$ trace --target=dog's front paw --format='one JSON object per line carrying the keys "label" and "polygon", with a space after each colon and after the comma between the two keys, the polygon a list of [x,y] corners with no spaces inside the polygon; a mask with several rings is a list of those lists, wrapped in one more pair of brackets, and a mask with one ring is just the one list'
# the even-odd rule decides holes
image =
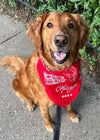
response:
{"label": "dog's front paw", "polygon": [[35,107],[35,105],[31,102],[29,103],[27,103],[27,107],[29,111],[33,111]]}
{"label": "dog's front paw", "polygon": [[78,123],[79,121],[79,115],[74,112],[73,114],[72,112],[69,116],[72,122]]}
{"label": "dog's front paw", "polygon": [[54,123],[50,121],[51,122],[46,122],[45,125],[46,130],[50,132],[53,132],[54,128]]}

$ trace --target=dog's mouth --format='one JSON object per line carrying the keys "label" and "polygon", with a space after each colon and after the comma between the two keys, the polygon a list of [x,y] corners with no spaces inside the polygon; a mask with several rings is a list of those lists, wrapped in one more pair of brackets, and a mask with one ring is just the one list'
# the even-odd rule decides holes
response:
{"label": "dog's mouth", "polygon": [[63,64],[66,60],[67,62],[67,59],[70,55],[70,49],[67,53],[63,51],[57,51],[53,52],[50,48],[50,53],[52,58],[53,58],[56,63],[61,64]]}

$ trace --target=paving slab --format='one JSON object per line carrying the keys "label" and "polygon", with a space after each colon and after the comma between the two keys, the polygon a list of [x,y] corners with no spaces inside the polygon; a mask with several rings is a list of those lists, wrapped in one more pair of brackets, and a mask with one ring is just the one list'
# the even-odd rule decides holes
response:
{"label": "paving slab", "polygon": [[0,44],[10,39],[15,36],[16,36],[20,33],[24,31],[25,27],[24,27],[22,22],[19,22],[16,20],[7,15],[1,14],[0,15],[0,32],[1,30],[0,35]]}
{"label": "paving slab", "polygon": [[[12,80],[14,77],[13,73],[12,75],[6,74],[8,73],[2,69],[4,68],[0,68],[0,140],[53,140],[53,133],[50,133],[45,130],[44,124],[44,120],[43,120],[38,106],[33,112],[29,112],[25,103],[21,102],[21,101],[15,94],[12,88]],[[80,121],[78,124],[72,123],[69,119],[66,109],[63,109],[62,112],[61,130],[60,135],[60,140],[100,140],[100,85],[97,85],[92,78],[89,77],[86,73],[85,68],[83,71],[83,79],[81,88],[80,93],[76,100],[73,103],[73,107],[76,112],[80,114]],[[23,23],[15,20],[7,15],[0,14],[0,61],[4,56],[11,55],[18,55],[22,56],[29,57],[35,48],[33,46],[30,39],[29,38],[25,36],[26,30],[26,29]],[[55,121],[56,109],[56,107],[55,107],[51,109],[50,108],[50,112],[52,120]]]}

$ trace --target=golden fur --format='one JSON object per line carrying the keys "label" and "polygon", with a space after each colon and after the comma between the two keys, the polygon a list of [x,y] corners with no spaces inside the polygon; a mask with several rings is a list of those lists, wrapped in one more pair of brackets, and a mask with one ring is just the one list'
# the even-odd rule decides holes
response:
{"label": "golden fur", "polygon": [[[23,101],[27,103],[27,106],[30,112],[34,108],[34,104],[36,104],[40,107],[41,113],[45,121],[45,126],[48,131],[53,131],[54,125],[51,119],[50,118],[49,112],[49,108],[55,105],[48,97],[45,91],[45,88],[38,74],[37,69],[37,63],[40,57],[42,59],[45,64],[50,70],[55,71],[62,70],[70,66],[76,62],[79,58],[79,49],[84,47],[83,46],[85,45],[89,35],[89,28],[85,22],[80,16],[79,14],[75,14],[63,13],[54,12],[49,14],[46,13],[38,17],[31,23],[27,32],[27,36],[28,34],[32,40],[33,44],[35,45],[36,49],[31,56],[27,59],[22,57],[16,56],[9,56],[5,57],[1,60],[0,65],[4,66],[9,67],[11,72],[16,72],[16,76],[14,80],[12,82],[13,88],[15,91],[18,97]],[[54,61],[50,54],[50,50],[51,48],[53,52],[57,51],[57,47],[54,43],[54,39],[57,34],[63,35],[67,37],[68,38],[68,42],[64,48],[64,51],[67,52],[70,50],[70,55],[67,59],[63,64],[59,64]],[[78,122],[78,117],[72,109],[71,103],[67,106],[67,110],[70,118],[73,122]],[[73,24],[74,25],[73,29],[68,27],[69,23]],[[52,23],[52,25],[49,29],[47,26],[48,23]]]}

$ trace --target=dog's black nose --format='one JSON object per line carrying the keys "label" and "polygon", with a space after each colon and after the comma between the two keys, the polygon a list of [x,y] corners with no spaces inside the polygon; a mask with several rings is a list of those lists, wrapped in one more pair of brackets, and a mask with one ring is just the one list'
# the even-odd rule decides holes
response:
{"label": "dog's black nose", "polygon": [[54,41],[54,42],[57,47],[62,47],[66,46],[68,42],[68,38],[64,35],[56,35]]}

